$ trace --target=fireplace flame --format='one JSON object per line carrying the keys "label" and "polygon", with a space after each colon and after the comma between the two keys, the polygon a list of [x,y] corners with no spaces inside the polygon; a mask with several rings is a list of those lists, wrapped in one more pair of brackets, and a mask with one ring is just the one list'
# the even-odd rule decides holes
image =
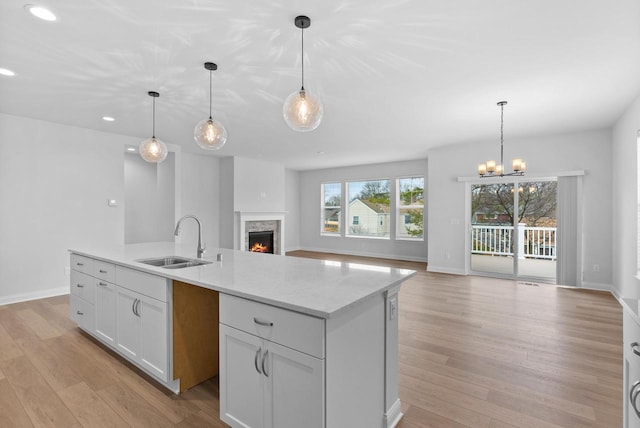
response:
{"label": "fireplace flame", "polygon": [[268,246],[258,242],[259,243],[254,243],[251,247],[249,251],[254,252],[266,253],[270,251],[269,250]]}

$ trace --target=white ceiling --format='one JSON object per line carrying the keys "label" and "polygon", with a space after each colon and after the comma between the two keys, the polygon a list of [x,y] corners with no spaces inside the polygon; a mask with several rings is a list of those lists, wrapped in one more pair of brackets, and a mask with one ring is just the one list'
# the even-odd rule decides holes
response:
{"label": "white ceiling", "polygon": [[[0,112],[146,139],[151,133],[151,99],[146,93],[151,90],[161,92],[156,105],[156,137],[190,152],[201,152],[192,138],[195,123],[208,116],[208,73],[203,66],[204,61],[216,62],[220,68],[213,75],[213,114],[228,128],[228,142],[216,155],[250,157],[283,163],[286,167],[299,170],[427,157],[427,150],[436,146],[499,138],[499,109],[495,103],[505,99],[505,138],[581,131],[610,127],[640,91],[640,0],[352,0],[348,1],[274,0],[44,0],[38,4],[47,6],[59,17],[55,23],[38,20],[24,10],[25,1],[5,0],[0,1],[0,66],[17,72],[15,77],[0,76]],[[305,33],[305,88],[319,94],[324,103],[324,120],[314,132],[302,133],[289,130],[282,117],[283,100],[300,86],[300,30],[293,25],[294,16],[305,13],[313,21]],[[110,124],[101,119],[106,115],[117,118]]]}

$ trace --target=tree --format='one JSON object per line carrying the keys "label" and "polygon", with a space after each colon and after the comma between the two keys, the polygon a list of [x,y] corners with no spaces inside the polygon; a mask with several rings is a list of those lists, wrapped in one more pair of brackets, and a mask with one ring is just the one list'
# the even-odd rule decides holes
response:
{"label": "tree", "polygon": [[363,200],[367,200],[373,203],[377,203],[389,205],[390,204],[389,181],[387,180],[379,180],[375,181],[369,181],[364,183],[362,189],[357,197],[358,198]]}

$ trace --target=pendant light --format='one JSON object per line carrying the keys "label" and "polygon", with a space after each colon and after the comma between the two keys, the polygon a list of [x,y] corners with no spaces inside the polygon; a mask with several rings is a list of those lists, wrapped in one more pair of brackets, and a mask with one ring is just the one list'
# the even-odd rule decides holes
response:
{"label": "pendant light", "polygon": [[209,118],[201,121],[196,125],[194,132],[194,138],[199,147],[206,150],[218,150],[226,143],[227,137],[227,132],[224,126],[218,121],[212,118],[212,71],[217,70],[217,64],[210,62],[205,62],[204,68],[209,71]]}
{"label": "pendant light", "polygon": [[526,169],[526,164],[522,159],[518,158],[512,160],[512,166],[513,172],[509,173],[505,173],[503,159],[504,147],[503,149],[504,136],[503,125],[504,107],[507,103],[507,101],[501,101],[496,104],[501,107],[500,145],[501,146],[500,153],[500,162],[497,166],[494,160],[489,160],[485,163],[478,164],[478,173],[480,178],[493,177],[497,176],[501,177],[508,176],[523,176]]}
{"label": "pendant light", "polygon": [[301,89],[296,91],[289,95],[285,101],[283,108],[283,115],[286,122],[289,127],[294,130],[304,132],[311,131],[317,128],[321,121],[323,116],[323,106],[319,99],[304,89],[304,29],[309,27],[311,22],[310,18],[306,16],[297,16],[294,21],[296,27],[301,28],[302,52],[301,60],[302,68],[302,80]]}
{"label": "pendant light", "polygon": [[147,94],[153,98],[153,120],[152,137],[145,140],[139,145],[139,153],[144,160],[151,163],[161,163],[166,159],[168,152],[166,144],[155,137],[155,99],[160,96],[158,92],[150,91]]}

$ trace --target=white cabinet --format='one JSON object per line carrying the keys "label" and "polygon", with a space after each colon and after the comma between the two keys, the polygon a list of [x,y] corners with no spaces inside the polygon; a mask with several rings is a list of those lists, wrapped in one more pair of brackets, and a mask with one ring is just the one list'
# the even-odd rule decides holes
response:
{"label": "white cabinet", "polygon": [[168,381],[168,339],[167,330],[168,318],[167,303],[159,301],[119,286],[116,291],[117,297],[117,349],[131,360],[138,363],[164,381]]}
{"label": "white cabinet", "polygon": [[147,372],[165,383],[174,391],[175,385],[171,384],[169,344],[171,319],[169,309],[170,281],[165,278],[77,254],[71,254],[70,307],[71,318],[82,328]]}
{"label": "white cabinet", "polygon": [[[324,324],[321,319],[226,295],[220,295],[220,412],[222,420],[234,427],[269,428],[307,427],[312,428],[324,428],[324,359],[293,349],[290,345],[309,343],[323,356]],[[291,318],[300,320],[300,323],[291,323]],[[275,343],[274,338],[284,343]],[[303,326],[311,326],[309,331]]]}
{"label": "white cabinet", "polygon": [[626,311],[623,314],[623,321],[624,373],[624,428],[640,428],[640,326],[633,316]]}
{"label": "white cabinet", "polygon": [[116,285],[102,280],[95,280],[95,333],[97,337],[110,346],[114,346],[116,334]]}

